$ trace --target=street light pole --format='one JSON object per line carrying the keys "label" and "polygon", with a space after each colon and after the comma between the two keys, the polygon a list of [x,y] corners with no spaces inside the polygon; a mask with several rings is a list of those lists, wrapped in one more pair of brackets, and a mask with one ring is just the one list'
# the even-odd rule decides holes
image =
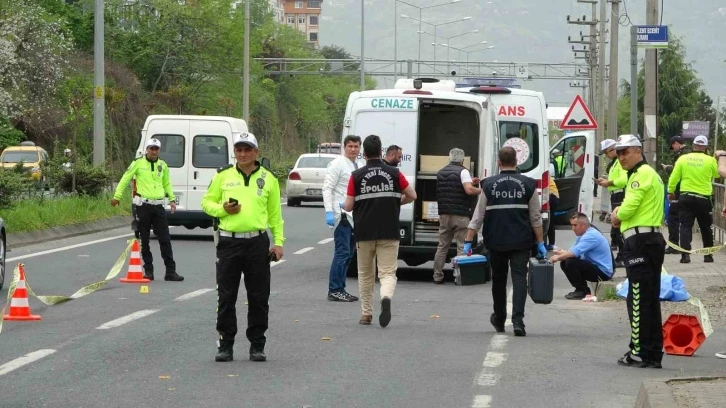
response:
{"label": "street light pole", "polygon": [[421,37],[422,25],[421,14],[422,10],[423,9],[419,8],[419,18],[418,23],[419,21],[418,42],[418,67],[417,69],[418,73],[417,77],[418,75],[420,78],[421,64]]}
{"label": "street light pole", "polygon": [[250,65],[249,61],[250,53],[249,47],[250,27],[250,0],[245,0],[244,32],[244,57],[243,80],[243,120],[249,124],[249,97],[250,75]]}
{"label": "street light pole", "polygon": [[104,55],[104,0],[95,0],[94,27],[94,96],[93,111],[94,115],[93,124],[93,165],[102,165],[105,161],[105,78]]}
{"label": "street light pole", "polygon": [[360,61],[361,59],[360,66],[360,85],[361,91],[365,91],[365,79],[364,56],[364,8],[365,0],[361,0],[361,44]]}

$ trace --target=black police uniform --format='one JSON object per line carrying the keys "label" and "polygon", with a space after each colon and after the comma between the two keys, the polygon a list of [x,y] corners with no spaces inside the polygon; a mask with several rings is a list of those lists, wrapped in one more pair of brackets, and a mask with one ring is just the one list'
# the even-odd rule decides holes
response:
{"label": "black police uniform", "polygon": [[470,229],[477,230],[483,225],[482,234],[484,243],[489,252],[488,256],[492,271],[492,293],[494,304],[494,312],[489,320],[499,332],[503,331],[507,315],[506,306],[506,291],[508,271],[511,266],[513,287],[513,302],[512,321],[516,334],[524,336],[524,312],[527,294],[527,277],[530,252],[533,245],[532,227],[541,227],[542,221],[538,212],[535,221],[530,216],[531,199],[536,201],[536,181],[513,170],[505,170],[498,175],[487,178],[482,184],[482,193],[469,226]]}
{"label": "black police uniform", "polygon": [[[669,210],[667,219],[668,235],[668,240],[676,245],[680,245],[679,232],[680,234],[680,211],[681,205],[679,204],[680,198],[680,182],[679,182],[674,193],[675,197],[675,200],[669,202]],[[683,155],[691,151],[685,146],[684,146],[674,153],[674,164]],[[676,254],[679,252],[669,246],[666,250],[666,254]],[[666,166],[666,172],[669,177],[672,172],[673,166]]]}

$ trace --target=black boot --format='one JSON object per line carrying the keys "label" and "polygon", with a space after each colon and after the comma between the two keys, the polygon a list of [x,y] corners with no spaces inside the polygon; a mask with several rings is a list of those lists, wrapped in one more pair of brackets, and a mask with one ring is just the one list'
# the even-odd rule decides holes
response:
{"label": "black boot", "polygon": [[673,248],[669,246],[668,246],[665,251],[666,254],[678,254],[679,252]]}
{"label": "black boot", "polygon": [[691,263],[690,254],[684,253],[682,255],[681,253],[681,258],[680,263]]}
{"label": "black boot", "polygon": [[525,326],[522,320],[516,319],[518,320],[513,320],[513,327],[514,335],[518,337],[522,337],[526,336]]}
{"label": "black boot", "polygon": [[215,357],[215,362],[226,362],[233,361],[233,350],[234,340],[220,340],[220,344],[218,348],[218,352]]}
{"label": "black boot", "polygon": [[154,281],[154,273],[153,269],[150,269],[144,268],[145,273],[144,274],[143,278],[145,279],[149,279],[150,281]]}
{"label": "black boot", "polygon": [[264,352],[264,346],[256,345],[251,345],[250,348],[250,355],[249,359],[252,361],[262,362],[266,361],[266,355]]}
{"label": "black boot", "polygon": [[704,262],[707,263],[713,263],[714,261],[713,255],[705,255],[704,258]]}
{"label": "black boot", "polygon": [[184,279],[184,277],[179,275],[175,272],[167,272],[165,275],[164,280],[167,281],[183,281]]}

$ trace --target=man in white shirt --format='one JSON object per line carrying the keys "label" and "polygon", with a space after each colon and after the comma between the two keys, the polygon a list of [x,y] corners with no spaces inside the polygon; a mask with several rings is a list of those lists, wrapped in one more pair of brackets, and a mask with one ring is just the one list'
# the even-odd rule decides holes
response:
{"label": "man in white shirt", "polygon": [[361,145],[361,137],[349,135],[344,138],[342,155],[329,163],[323,186],[323,198],[325,210],[326,224],[334,230],[334,254],[329,275],[328,301],[351,302],[357,301],[358,297],[351,295],[345,291],[347,269],[356,249],[353,231],[353,220],[352,213],[345,212],[342,208],[345,201],[351,173],[359,167],[357,160]]}
{"label": "man in white shirt", "polygon": [[482,191],[478,186],[480,181],[478,177],[471,177],[469,170],[464,167],[465,152],[458,148],[452,148],[449,154],[450,163],[438,172],[437,177],[436,193],[439,219],[439,243],[434,261],[434,282],[438,284],[444,284],[443,268],[446,262],[446,257],[452,240],[457,239],[457,255],[462,255],[468,226],[471,218],[473,202],[471,196],[478,196]]}

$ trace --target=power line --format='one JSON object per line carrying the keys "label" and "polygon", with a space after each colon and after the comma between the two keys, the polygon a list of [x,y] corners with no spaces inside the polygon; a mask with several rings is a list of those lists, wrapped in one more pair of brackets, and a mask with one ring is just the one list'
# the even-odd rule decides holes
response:
{"label": "power line", "polygon": [[620,16],[619,17],[619,23],[621,26],[625,26],[625,27],[633,25],[628,12],[627,5],[627,0],[623,0],[624,9],[624,13]]}

